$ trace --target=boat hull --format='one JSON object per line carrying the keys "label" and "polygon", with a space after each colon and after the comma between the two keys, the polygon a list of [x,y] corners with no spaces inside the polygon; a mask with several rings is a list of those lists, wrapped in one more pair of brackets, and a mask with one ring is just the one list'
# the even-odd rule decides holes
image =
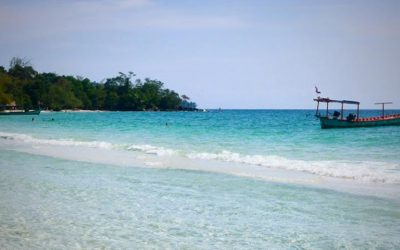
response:
{"label": "boat hull", "polygon": [[362,119],[350,121],[344,120],[336,119],[325,117],[319,117],[320,119],[321,127],[322,129],[333,128],[346,128],[365,127],[386,126],[391,126],[400,125],[400,117],[390,118],[381,118],[383,119],[375,118],[371,118],[371,120],[367,119]]}
{"label": "boat hull", "polygon": [[18,111],[12,112],[14,111],[8,112],[0,112],[0,116],[3,115],[39,115],[41,111],[40,110],[36,110],[34,111]]}

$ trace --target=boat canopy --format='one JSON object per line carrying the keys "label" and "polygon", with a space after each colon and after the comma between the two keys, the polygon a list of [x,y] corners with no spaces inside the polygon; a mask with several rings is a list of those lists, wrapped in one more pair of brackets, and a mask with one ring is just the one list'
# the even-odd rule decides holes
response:
{"label": "boat canopy", "polygon": [[329,115],[329,103],[341,103],[341,112],[339,113],[341,117],[339,118],[342,120],[343,120],[343,116],[344,104],[352,104],[357,105],[357,114],[355,117],[359,118],[359,108],[360,102],[356,101],[346,100],[336,100],[328,98],[323,98],[319,97],[313,100],[317,102],[316,116],[318,117],[322,117],[321,116],[319,112],[319,106],[320,102],[322,103],[326,103],[326,112],[325,117],[328,117]]}
{"label": "boat canopy", "polygon": [[322,98],[318,97],[317,99],[314,99],[314,101],[328,103],[336,103],[349,104],[353,104],[358,105],[361,103],[357,101],[345,100],[335,100],[327,98]]}

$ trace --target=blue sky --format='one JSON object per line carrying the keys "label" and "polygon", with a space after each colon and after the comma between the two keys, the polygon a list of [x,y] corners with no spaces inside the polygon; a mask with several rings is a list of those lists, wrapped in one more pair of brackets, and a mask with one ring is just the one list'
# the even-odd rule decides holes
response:
{"label": "blue sky", "polygon": [[374,108],[373,102],[384,101],[394,101],[392,108],[400,108],[400,1],[375,0],[349,1],[298,1],[294,0],[260,1],[171,1],[141,0],[68,0],[15,1],[1,0],[0,5],[0,65],[7,66],[13,56],[29,58],[37,71],[82,76],[98,81],[114,76],[119,72],[134,71],[140,78],[149,77],[163,81],[167,87],[189,96],[203,108],[313,108],[314,86],[318,85],[324,97],[360,100],[362,108]]}

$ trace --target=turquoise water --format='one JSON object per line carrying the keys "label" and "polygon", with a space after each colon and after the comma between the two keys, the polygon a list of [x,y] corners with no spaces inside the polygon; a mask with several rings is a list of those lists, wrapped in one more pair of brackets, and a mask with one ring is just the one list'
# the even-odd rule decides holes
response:
{"label": "turquoise water", "polygon": [[[30,116],[0,117],[0,249],[39,249],[48,248],[67,249],[86,248],[211,249],[280,249],[284,248],[325,249],[337,248],[352,249],[396,249],[400,244],[398,237],[400,230],[400,183],[400,127],[386,127],[330,130],[321,130],[312,110],[232,110],[204,112],[106,112],[44,113],[32,120]],[[367,186],[375,192],[352,192]],[[364,111],[365,115],[373,115],[379,111]],[[301,178],[316,180],[309,184]]]}
{"label": "turquoise water", "polygon": [[[197,113],[189,112],[110,112],[78,113],[59,113],[41,114],[32,124],[31,117],[16,116],[10,117],[1,117],[1,132],[19,133],[31,135],[37,138],[57,139],[68,139],[80,141],[103,141],[116,144],[137,145],[149,145],[188,152],[197,152],[218,153],[224,150],[249,155],[274,155],[292,159],[307,159],[311,160],[332,159],[381,160],[399,162],[400,156],[398,152],[400,140],[400,131],[397,127],[360,128],[353,130],[321,130],[318,125],[319,121],[313,117],[314,111],[257,110],[233,111]],[[380,112],[368,111],[366,115]]]}

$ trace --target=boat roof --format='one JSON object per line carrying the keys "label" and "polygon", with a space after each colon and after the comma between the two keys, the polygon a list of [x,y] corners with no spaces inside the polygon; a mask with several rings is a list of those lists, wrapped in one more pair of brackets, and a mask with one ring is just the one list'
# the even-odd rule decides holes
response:
{"label": "boat roof", "polygon": [[361,103],[357,101],[347,100],[336,100],[328,98],[323,98],[319,97],[316,99],[313,100],[319,102],[331,103],[335,103],[350,104],[354,104],[358,105]]}

